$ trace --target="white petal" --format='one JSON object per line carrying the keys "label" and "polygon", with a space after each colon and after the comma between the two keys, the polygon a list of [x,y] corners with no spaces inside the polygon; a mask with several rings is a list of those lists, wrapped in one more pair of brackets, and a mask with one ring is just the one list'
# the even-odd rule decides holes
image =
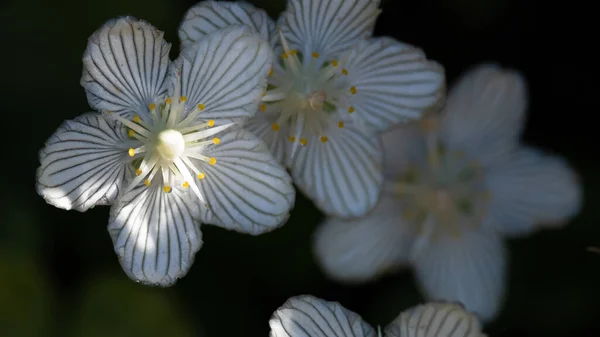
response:
{"label": "white petal", "polygon": [[181,70],[181,94],[187,97],[186,110],[191,112],[199,104],[203,104],[204,110],[197,116],[203,120],[212,119],[219,123],[226,123],[245,117],[252,117],[256,113],[261,96],[267,85],[266,79],[271,65],[272,51],[268,43],[260,39],[260,36],[254,33],[244,26],[233,26],[228,28],[211,33],[199,39],[197,43],[183,50],[179,59],[175,62]]}
{"label": "white petal", "polygon": [[84,211],[97,205],[106,205],[112,203],[118,195],[123,182],[129,172],[126,165],[129,158],[123,143],[127,138],[124,128],[110,124],[99,114],[89,113],[63,123],[47,142],[45,148],[40,151],[40,166],[37,171],[37,192],[49,203],[62,209]]}
{"label": "white petal", "polygon": [[205,178],[197,181],[211,211],[203,222],[214,224],[236,231],[256,235],[270,231],[285,223],[294,204],[295,194],[291,179],[283,167],[277,163],[264,143],[249,132],[245,130],[232,127],[219,136],[221,142],[217,145],[213,145],[203,150],[202,155],[216,158],[216,164],[212,165],[202,162],[196,161],[198,169],[205,173]]}
{"label": "white petal", "polygon": [[518,142],[524,123],[525,111],[527,103],[527,95],[525,79],[517,72],[502,69],[495,65],[480,65],[464,74],[450,91],[441,126],[441,134],[448,147],[453,150],[467,151],[471,155],[477,157],[485,165],[497,159],[514,148]]}
{"label": "white petal", "polygon": [[376,19],[380,12],[379,8],[379,0],[333,0],[329,1],[317,0],[290,0],[278,23],[290,46],[307,53],[318,52],[324,55],[334,55],[349,49],[359,40],[367,38],[371,36]]}
{"label": "white petal", "polygon": [[271,330],[269,337],[375,337],[375,331],[368,323],[364,322],[360,316],[346,309],[337,302],[331,302],[327,301],[307,295],[303,295],[290,298],[279,308],[275,312],[269,322]]}
{"label": "white petal", "polygon": [[287,124],[281,125],[281,128],[277,132],[272,129],[273,122],[274,124],[280,115],[274,114],[268,114],[259,111],[256,115],[248,120],[243,127],[262,140],[266,143],[277,162],[284,164],[285,162],[286,146],[288,141],[287,138],[290,133]]}
{"label": "white petal", "polygon": [[199,216],[194,213],[195,206],[190,203],[189,195],[175,188],[169,193],[165,193],[160,185],[154,184],[148,187],[142,184],[119,199],[119,202],[112,206],[108,228],[117,254],[123,269],[131,279],[146,284],[165,286],[170,286],[186,274],[193,263],[195,253],[199,250],[202,244],[202,235],[200,231],[200,224],[193,218]]}
{"label": "white petal", "polygon": [[403,312],[391,323],[386,327],[385,332],[387,337],[483,337],[482,328],[480,323],[475,316],[465,310],[461,305],[453,303],[431,302],[411,308]]}
{"label": "white petal", "polygon": [[531,148],[525,148],[512,154],[505,163],[490,168],[486,177],[486,184],[491,194],[488,220],[487,224],[499,231],[511,235],[526,234],[535,229],[535,225],[557,226],[563,224],[580,210],[582,201],[582,191],[576,174],[563,159],[555,156],[546,155],[542,151]]}
{"label": "white petal", "polygon": [[381,173],[382,153],[380,139],[369,131],[360,129],[347,122],[344,128],[329,131],[327,142],[323,143],[316,137],[309,139],[306,145],[297,149],[295,156],[291,162],[291,172],[297,186],[327,215],[346,218],[363,216],[374,207],[379,197],[383,178]]}
{"label": "white petal", "polygon": [[109,21],[89,38],[88,45],[83,57],[84,69],[80,84],[85,88],[90,106],[95,109],[101,111],[107,110],[127,116],[134,112],[146,111],[149,104],[154,103],[158,97],[166,93],[166,79],[169,66],[169,55],[170,45],[163,38],[163,33],[148,23],[131,17],[125,17]]}
{"label": "white petal", "polygon": [[383,170],[385,178],[391,180],[397,180],[407,169],[414,168],[422,168],[428,165],[427,158],[427,149],[425,136],[420,127],[419,122],[413,122],[403,125],[399,125],[387,131],[382,134],[382,140],[384,157],[383,162]]}
{"label": "white petal", "polygon": [[347,92],[349,104],[354,107],[357,116],[379,130],[383,130],[395,124],[420,118],[424,110],[438,102],[442,96],[444,83],[444,70],[439,64],[427,60],[424,53],[419,49],[413,46],[399,42],[391,38],[383,37],[360,42],[352,51],[345,67],[348,71],[348,82],[358,90],[354,96]]}
{"label": "white petal", "polygon": [[390,270],[403,265],[408,262],[413,235],[411,231],[411,226],[403,221],[398,201],[392,197],[383,195],[374,209],[364,217],[345,221],[337,218],[329,218],[316,230],[314,248],[315,254],[326,274],[336,280],[352,282],[363,282],[373,279]]}
{"label": "white petal", "polygon": [[432,299],[462,303],[466,309],[477,314],[482,320],[492,320],[497,314],[501,305],[505,284],[506,260],[504,247],[500,236],[492,231],[464,231],[460,237],[439,236],[424,249],[414,252],[414,261],[417,277],[428,298]]}
{"label": "white petal", "polygon": [[236,2],[203,1],[191,7],[185,15],[183,20],[179,29],[179,36],[181,40],[182,48],[187,48],[207,34],[234,25],[246,25],[256,32],[260,34],[265,41],[271,41],[271,32],[275,29],[275,24],[265,11],[255,7],[251,4],[242,1]]}

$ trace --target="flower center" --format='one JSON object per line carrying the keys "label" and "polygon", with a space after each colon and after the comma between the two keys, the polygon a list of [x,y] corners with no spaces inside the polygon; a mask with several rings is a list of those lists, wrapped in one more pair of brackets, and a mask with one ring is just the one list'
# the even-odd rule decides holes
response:
{"label": "flower center", "polygon": [[180,156],[184,153],[185,147],[185,141],[182,134],[178,130],[168,129],[158,133],[156,149],[158,153],[164,161],[172,162],[176,158]]}

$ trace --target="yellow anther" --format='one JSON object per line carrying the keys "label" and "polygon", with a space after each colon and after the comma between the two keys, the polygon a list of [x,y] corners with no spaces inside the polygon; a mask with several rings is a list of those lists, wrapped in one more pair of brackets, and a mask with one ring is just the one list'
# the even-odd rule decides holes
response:
{"label": "yellow anther", "polygon": [[319,58],[319,53],[317,52],[313,52],[312,55],[312,57],[316,59],[317,58]]}
{"label": "yellow anther", "polygon": [[135,133],[135,131],[133,130],[129,130],[128,132],[128,136],[130,137],[134,137]]}
{"label": "yellow anther", "polygon": [[207,123],[209,127],[213,127],[215,123],[214,120],[211,119],[210,121],[209,119]]}
{"label": "yellow anther", "polygon": [[345,122],[342,121],[338,122],[338,126],[339,128],[343,128],[344,127],[344,123]]}
{"label": "yellow anther", "polygon": [[201,103],[197,105],[198,109],[200,109],[202,112],[205,108],[204,104]]}
{"label": "yellow anther", "polygon": [[149,105],[149,110],[154,110],[156,108],[156,104],[153,103]]}
{"label": "yellow anther", "polygon": [[351,106],[349,106],[347,111],[349,112],[347,113],[352,113],[356,110]]}
{"label": "yellow anther", "polygon": [[169,185],[165,185],[163,188],[163,190],[166,194],[167,193],[171,192],[171,187]]}
{"label": "yellow anther", "polygon": [[272,125],[272,129],[275,131],[278,131],[279,129],[279,125],[277,123],[273,123]]}
{"label": "yellow anther", "polygon": [[146,186],[150,186],[151,183],[150,180],[146,179],[145,181],[144,179],[144,183]]}
{"label": "yellow anther", "polygon": [[142,174],[142,170],[141,169],[137,169],[136,171],[136,175],[138,176]]}
{"label": "yellow anther", "polygon": [[216,137],[214,138],[213,139],[213,143],[215,144],[219,144],[220,143],[220,139]]}
{"label": "yellow anther", "polygon": [[281,56],[282,59],[287,59],[288,56],[286,52],[283,52]]}
{"label": "yellow anther", "polygon": [[342,68],[342,74],[344,75],[348,75],[348,70],[344,68],[343,70]]}
{"label": "yellow anther", "polygon": [[295,142],[295,137],[293,136],[289,136],[288,139],[290,142]]}
{"label": "yellow anther", "polygon": [[169,97],[168,96],[165,100],[165,101],[167,104],[171,104],[172,103],[172,99]]}
{"label": "yellow anther", "polygon": [[352,86],[350,89],[351,94],[355,95],[357,92],[357,90],[355,86]]}
{"label": "yellow anther", "polygon": [[205,173],[201,172],[202,173],[198,173],[198,176],[197,174],[198,179],[204,179],[205,177]]}
{"label": "yellow anther", "polygon": [[268,76],[272,76],[273,75],[273,71],[272,67],[269,71]]}
{"label": "yellow anther", "polygon": [[300,142],[303,146],[307,144],[307,140],[305,138],[301,138],[300,141]]}
{"label": "yellow anther", "polygon": [[216,164],[216,160],[213,156],[212,158],[210,158],[209,163],[210,165],[214,165]]}
{"label": "yellow anther", "polygon": [[187,101],[187,97],[185,96],[181,96],[180,98],[180,102],[182,102],[182,103]]}
{"label": "yellow anther", "polygon": [[136,114],[133,118],[133,120],[135,123],[139,123],[141,120],[139,116],[137,115]]}
{"label": "yellow anther", "polygon": [[267,111],[266,110],[266,104],[261,104],[260,106],[260,110],[263,112]]}
{"label": "yellow anther", "polygon": [[261,97],[262,97],[266,96],[266,92],[262,92]]}
{"label": "yellow anther", "polygon": [[291,50],[290,53],[291,56],[295,56],[297,53],[297,51],[295,50]]}
{"label": "yellow anther", "polygon": [[337,60],[333,60],[332,59],[331,64],[333,67],[337,67],[338,66],[338,62]]}
{"label": "yellow anther", "polygon": [[189,187],[189,184],[186,180],[182,185],[182,187],[187,188]]}
{"label": "yellow anther", "polygon": [[133,157],[135,154],[135,150],[132,148],[131,147],[128,151],[129,156]]}
{"label": "yellow anther", "polygon": [[320,138],[321,142],[322,142],[324,143],[328,141],[328,137],[326,136],[321,136]]}

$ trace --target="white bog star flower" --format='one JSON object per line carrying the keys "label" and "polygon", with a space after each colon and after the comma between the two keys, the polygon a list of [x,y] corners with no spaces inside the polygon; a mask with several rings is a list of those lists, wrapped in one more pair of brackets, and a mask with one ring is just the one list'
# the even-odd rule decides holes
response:
{"label": "white bog star flower", "polygon": [[48,141],[40,154],[41,165],[37,173],[37,191],[51,204],[60,208],[84,211],[95,206],[112,204],[108,228],[124,270],[132,279],[151,284],[170,285],[187,273],[196,252],[202,244],[200,222],[219,225],[225,228],[255,235],[274,229],[286,220],[295,196],[290,177],[272,156],[264,142],[233,124],[255,114],[271,62],[271,47],[257,35],[243,26],[231,27],[208,34],[183,50],[180,57],[172,63],[169,59],[170,46],[163,38],[163,33],[144,21],[128,17],[109,21],[91,36],[83,58],[84,68],[81,83],[85,89],[91,106],[102,114],[90,113],[64,123]]}
{"label": "white bog star flower", "polygon": [[346,309],[340,303],[327,301],[308,295],[303,295],[290,298],[279,308],[274,313],[269,323],[271,328],[270,337],[330,337],[334,336],[343,337],[449,337],[484,337],[480,323],[475,316],[465,311],[461,305],[450,303],[434,302],[416,306],[403,312],[385,328],[384,335],[379,327],[376,331],[357,314]]}
{"label": "white bog star flower", "polygon": [[519,145],[519,138],[524,122],[526,103],[525,81],[520,74],[491,65],[481,65],[465,74],[451,91],[444,111],[438,116],[384,134],[386,190],[376,208],[364,218],[351,221],[330,218],[318,230],[315,237],[315,252],[326,273],[337,280],[357,282],[369,280],[391,269],[408,264],[414,267],[418,281],[428,297],[437,300],[458,301],[487,321],[497,314],[504,291],[506,259],[502,236],[521,235],[534,231],[537,225],[555,226],[566,221],[578,211],[581,201],[581,191],[575,175],[564,160],[529,147]]}
{"label": "white bog star flower", "polygon": [[193,42],[208,33],[233,24],[246,24],[272,42],[277,56],[268,80],[269,86],[256,115],[245,126],[265,141],[278,159],[290,168],[295,183],[326,213],[341,217],[363,216],[374,206],[380,194],[382,179],[381,169],[382,153],[378,133],[394,124],[419,118],[422,111],[437,102],[444,77],[442,68],[434,62],[428,61],[421,50],[388,37],[371,38],[375,21],[379,13],[379,0],[291,0],[275,25],[265,12],[245,3],[204,1],[191,8],[185,16],[179,32],[184,46]]}

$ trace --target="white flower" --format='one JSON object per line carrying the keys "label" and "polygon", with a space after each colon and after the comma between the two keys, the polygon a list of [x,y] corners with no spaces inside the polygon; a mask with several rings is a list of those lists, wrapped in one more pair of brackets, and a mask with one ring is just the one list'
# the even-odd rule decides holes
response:
{"label": "white flower", "polygon": [[276,157],[290,168],[294,181],[325,213],[342,217],[362,216],[373,208],[380,194],[382,179],[381,169],[382,151],[377,133],[394,124],[420,118],[422,110],[434,104],[438,99],[444,76],[442,68],[435,63],[427,60],[421,50],[388,37],[371,38],[375,21],[379,13],[379,0],[291,0],[279,19],[276,28],[265,12],[245,3],[218,2],[206,1],[193,6],[186,15],[180,29],[180,36],[185,46],[206,34],[229,25],[243,23],[251,26],[265,38],[271,41],[279,58],[274,62],[268,88],[259,112],[246,126],[250,130],[267,142]]}
{"label": "white flower", "polygon": [[385,328],[385,334],[382,334],[379,327],[377,332],[357,314],[348,310],[337,302],[330,302],[307,295],[289,298],[284,305],[276,310],[269,323],[271,328],[270,337],[329,337],[333,336],[344,337],[418,337],[484,337],[481,326],[476,317],[466,311],[458,304],[435,302],[416,306],[403,312]]}
{"label": "white flower", "polygon": [[504,290],[506,259],[502,236],[522,235],[533,232],[537,225],[557,225],[566,221],[578,211],[581,201],[581,191],[575,175],[565,161],[532,148],[519,145],[519,138],[524,122],[526,103],[525,81],[518,73],[502,70],[494,65],[482,65],[465,74],[450,93],[446,107],[438,119],[426,119],[422,124],[396,129],[384,135],[386,190],[380,202],[367,217],[350,222],[331,218],[318,230],[315,239],[315,251],[325,271],[336,279],[356,282],[365,281],[396,267],[408,264],[414,266],[419,284],[430,299],[458,301],[487,321],[498,313]]}
{"label": "white flower", "polygon": [[209,34],[184,50],[173,64],[169,59],[170,45],[164,41],[162,33],[146,22],[127,17],[109,21],[91,36],[83,58],[84,67],[81,84],[85,88],[91,107],[103,113],[89,113],[63,124],[47,142],[40,154],[41,165],[37,173],[37,191],[51,204],[60,208],[84,211],[97,205],[112,205],[108,228],[124,270],[132,279],[151,284],[170,285],[187,273],[196,252],[202,244],[200,221],[255,235],[274,229],[286,220],[295,196],[290,177],[271,155],[266,145],[247,131],[235,126],[233,122],[253,116],[265,86],[272,53],[267,43],[243,26],[232,27]]}

